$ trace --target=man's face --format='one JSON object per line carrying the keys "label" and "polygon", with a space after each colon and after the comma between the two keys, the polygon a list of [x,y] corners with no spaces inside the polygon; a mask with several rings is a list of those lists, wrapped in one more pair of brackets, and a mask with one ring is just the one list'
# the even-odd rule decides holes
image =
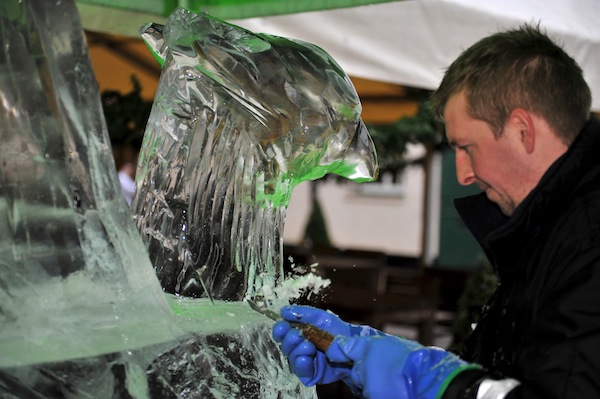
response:
{"label": "man's face", "polygon": [[467,111],[466,95],[462,92],[451,96],[444,110],[444,116],[448,141],[455,151],[457,176],[458,182],[462,185],[476,184],[487,195],[488,199],[497,204],[505,215],[510,216],[530,190],[522,183],[526,180],[527,166],[524,150],[520,139],[519,132],[509,124],[506,125],[502,134],[499,138],[495,137],[491,128],[486,122],[470,117]]}

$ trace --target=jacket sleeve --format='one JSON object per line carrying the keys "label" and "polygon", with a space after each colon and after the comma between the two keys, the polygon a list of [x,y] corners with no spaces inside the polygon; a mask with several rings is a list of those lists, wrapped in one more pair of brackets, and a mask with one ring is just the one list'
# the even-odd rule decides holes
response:
{"label": "jacket sleeve", "polygon": [[520,397],[519,393],[521,385],[519,381],[510,378],[498,379],[489,375],[483,370],[474,369],[465,371],[459,374],[449,385],[443,395],[441,399],[516,399]]}

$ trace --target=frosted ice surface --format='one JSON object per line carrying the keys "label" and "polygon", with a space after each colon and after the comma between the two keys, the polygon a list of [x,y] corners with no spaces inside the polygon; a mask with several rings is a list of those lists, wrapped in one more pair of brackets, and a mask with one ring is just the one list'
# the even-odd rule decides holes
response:
{"label": "frosted ice surface", "polygon": [[137,222],[162,285],[166,291],[187,296],[231,300],[264,295],[263,287],[273,287],[282,281],[282,235],[286,209],[292,190],[298,183],[333,173],[359,182],[371,180],[376,176],[377,164],[372,141],[360,117],[361,107],[358,96],[348,76],[325,51],[309,43],[251,32],[205,15],[177,9],[163,25],[151,24],[142,29],[142,35],[164,67],[145,135],[137,171],[137,189],[131,206],[137,215]]}

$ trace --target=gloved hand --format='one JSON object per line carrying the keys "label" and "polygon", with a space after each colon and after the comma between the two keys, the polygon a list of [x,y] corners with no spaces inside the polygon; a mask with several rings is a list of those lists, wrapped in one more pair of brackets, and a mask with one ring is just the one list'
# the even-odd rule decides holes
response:
{"label": "gloved hand", "polygon": [[277,323],[274,327],[273,334],[276,341],[281,343],[283,353],[288,357],[293,371],[305,385],[324,384],[342,380],[350,387],[355,395],[372,399],[402,398],[411,399],[432,399],[441,396],[451,379],[463,370],[476,367],[441,349],[429,347],[424,347],[417,342],[381,333],[367,327],[364,331],[377,332],[363,335],[352,333],[361,329],[341,321],[338,317],[322,310],[300,306],[293,306],[282,309],[281,315],[287,320],[313,324],[321,329],[329,332],[336,337],[324,354],[316,350],[313,344],[304,340],[299,330],[293,328],[285,321]]}
{"label": "gloved hand", "polygon": [[[288,357],[292,370],[305,386],[312,386],[318,383],[323,384],[331,383],[340,380],[346,381],[351,369],[350,364],[332,364],[327,361],[325,354],[317,350],[312,343],[304,339],[300,330],[293,328],[287,321],[279,321],[273,328],[273,336],[276,342],[280,343],[282,352]],[[281,309],[281,315],[285,320],[313,325],[335,336],[347,336],[345,337],[383,335],[384,333],[368,326],[359,326],[350,324],[343,321],[336,315],[330,312],[307,306],[286,306]],[[351,386],[351,382],[347,381],[347,385]]]}

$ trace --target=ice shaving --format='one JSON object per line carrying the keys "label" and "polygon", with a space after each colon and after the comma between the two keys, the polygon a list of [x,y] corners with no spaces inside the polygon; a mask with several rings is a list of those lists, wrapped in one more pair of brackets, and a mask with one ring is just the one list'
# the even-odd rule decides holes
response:
{"label": "ice shaving", "polygon": [[308,266],[296,265],[290,257],[292,272],[279,284],[274,287],[268,285],[264,285],[258,289],[257,293],[254,299],[258,304],[271,308],[276,311],[281,307],[286,305],[302,297],[309,301],[314,295],[318,295],[331,284],[331,280],[324,278],[316,273],[316,269],[319,263],[314,263]]}

